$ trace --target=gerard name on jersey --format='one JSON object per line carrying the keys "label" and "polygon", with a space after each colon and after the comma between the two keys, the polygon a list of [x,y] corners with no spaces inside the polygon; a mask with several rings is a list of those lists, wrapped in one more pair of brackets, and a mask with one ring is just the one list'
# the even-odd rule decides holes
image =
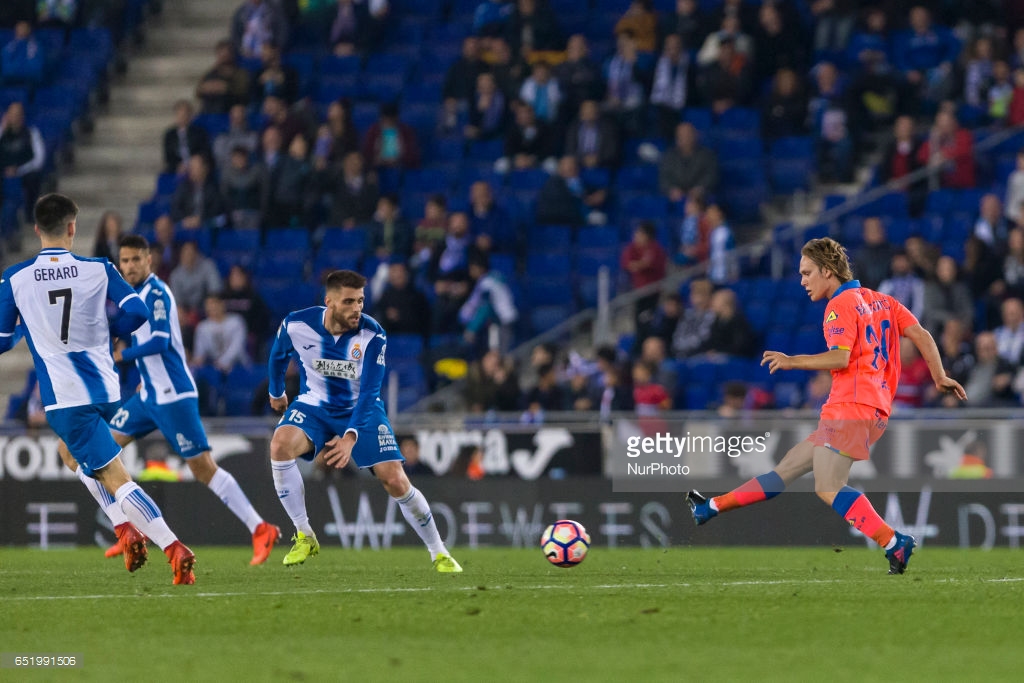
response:
{"label": "gerard name on jersey", "polygon": [[66,265],[61,267],[51,268],[35,268],[33,272],[35,281],[51,281],[64,280],[78,277],[79,273],[76,265]]}
{"label": "gerard name on jersey", "polygon": [[316,371],[326,377],[342,378],[348,380],[355,380],[359,379],[358,368],[358,362],[349,360],[338,360],[318,358],[313,359],[313,366]]}

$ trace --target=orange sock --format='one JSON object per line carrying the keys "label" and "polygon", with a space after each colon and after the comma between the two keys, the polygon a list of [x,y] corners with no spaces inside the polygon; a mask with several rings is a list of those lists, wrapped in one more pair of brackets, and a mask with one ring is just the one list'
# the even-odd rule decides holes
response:
{"label": "orange sock", "polygon": [[849,524],[884,548],[894,536],[894,530],[880,517],[864,494],[848,486],[844,486],[837,494],[832,504],[833,509],[845,519]]}
{"label": "orange sock", "polygon": [[720,512],[764,501],[773,498],[784,490],[786,484],[776,472],[772,471],[751,479],[732,491],[714,498],[715,507]]}

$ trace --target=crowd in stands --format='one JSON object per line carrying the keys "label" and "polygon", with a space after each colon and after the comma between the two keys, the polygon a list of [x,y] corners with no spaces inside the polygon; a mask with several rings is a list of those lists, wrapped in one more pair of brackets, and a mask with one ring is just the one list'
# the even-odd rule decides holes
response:
{"label": "crowd in stands", "polygon": [[[257,328],[246,317],[246,353],[202,350],[222,411],[237,405],[232,388],[259,381],[267,327],[291,309],[318,302],[322,272],[348,266],[369,275],[368,308],[401,343],[389,344],[389,361],[400,379],[402,407],[432,387],[430,362],[441,352],[470,360],[467,398],[476,410],[521,410],[526,420],[565,408],[599,410],[814,405],[825,380],[817,376],[768,377],[752,360],[760,348],[813,352],[820,343],[820,317],[793,282],[770,280],[763,265],[737,258],[737,227],[761,221],[761,205],[776,196],[854,179],[857,166],[879,159],[871,182],[893,189],[883,200],[806,233],[836,235],[848,246],[863,282],[903,299],[942,338],[959,322],[964,344],[976,344],[996,328],[1024,278],[1020,216],[1024,172],[1016,138],[979,157],[974,147],[995,130],[1024,123],[1024,13],[1015,0],[962,3],[822,0],[514,0],[356,0],[322,1],[244,0],[190,100],[177,103],[163,142],[165,168],[133,227],[157,245],[154,265],[176,292],[189,335],[196,335],[209,310],[233,310],[223,283],[230,273],[245,284],[249,305],[266,311]],[[599,270],[608,268],[617,293],[655,283],[679,266],[705,265],[707,278],[638,301],[635,337],[570,363],[557,349],[526,373],[539,384],[521,390],[504,351],[595,303]],[[906,405],[936,402],[925,388],[906,398]],[[976,364],[961,359],[957,365],[972,374]],[[1004,385],[1015,397],[1024,384]]]}

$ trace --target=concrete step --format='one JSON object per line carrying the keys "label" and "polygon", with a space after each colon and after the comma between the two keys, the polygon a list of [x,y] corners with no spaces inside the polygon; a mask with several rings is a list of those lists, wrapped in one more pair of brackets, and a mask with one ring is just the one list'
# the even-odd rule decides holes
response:
{"label": "concrete step", "polygon": [[148,176],[144,174],[114,175],[104,175],[93,173],[77,173],[61,176],[59,183],[61,190],[75,197],[92,196],[103,196],[107,202],[115,194],[122,202],[137,203],[145,200],[153,193],[155,184],[155,174]]}
{"label": "concrete step", "polygon": [[173,116],[172,105],[178,98],[192,98],[197,79],[176,79],[172,81],[139,85],[122,89],[118,88],[111,93],[110,108],[116,111],[139,115],[134,107],[139,106],[148,107],[141,112],[145,114],[150,106],[159,105],[165,108],[167,118],[169,123]]}
{"label": "concrete step", "polygon": [[141,83],[163,81],[162,79],[179,79],[182,74],[203,74],[213,66],[213,51],[209,53],[201,52],[178,55],[166,54],[134,60],[130,63],[127,77],[129,81]]}

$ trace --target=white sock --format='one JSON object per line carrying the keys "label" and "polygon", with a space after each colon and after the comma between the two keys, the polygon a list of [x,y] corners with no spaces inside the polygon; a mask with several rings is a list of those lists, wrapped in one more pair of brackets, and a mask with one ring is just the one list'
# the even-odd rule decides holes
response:
{"label": "white sock", "polygon": [[218,467],[208,485],[212,492],[218,496],[221,500],[248,528],[250,533],[254,533],[258,525],[263,522],[261,516],[257,513],[247,497],[241,489],[236,480],[228,471]]}
{"label": "white sock", "polygon": [[897,535],[894,533],[892,537],[889,541],[884,547],[884,550],[888,551],[895,547],[897,543]]}
{"label": "white sock", "polygon": [[98,480],[92,478],[84,474],[83,468],[79,467],[76,471],[77,476],[89,491],[97,502],[103,511],[108,517],[115,528],[120,525],[129,522],[117,501]]}
{"label": "white sock", "polygon": [[406,520],[417,533],[430,551],[432,560],[436,559],[438,554],[447,554],[447,550],[442,542],[427,501],[421,492],[412,486],[408,493],[401,498],[395,498]]}
{"label": "white sock", "polygon": [[272,470],[274,483],[279,499],[297,530],[308,536],[315,535],[310,525],[304,499],[304,483],[296,462],[292,461],[272,461]]}
{"label": "white sock", "polygon": [[128,519],[144,534],[161,548],[165,549],[177,540],[176,535],[169,529],[158,507],[151,497],[132,480],[120,486],[114,496]]}
{"label": "white sock", "polygon": [[713,497],[709,501],[709,506],[713,511],[718,512],[718,507]]}

